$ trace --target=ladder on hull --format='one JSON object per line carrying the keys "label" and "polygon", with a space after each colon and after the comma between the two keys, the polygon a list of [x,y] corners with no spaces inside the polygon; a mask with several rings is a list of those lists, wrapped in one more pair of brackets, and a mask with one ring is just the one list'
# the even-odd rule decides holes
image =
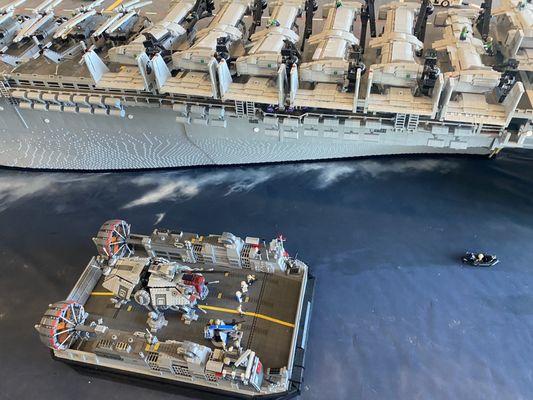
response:
{"label": "ladder on hull", "polygon": [[418,127],[419,121],[419,115],[411,114],[410,114],[408,118],[407,126],[407,130],[412,131],[416,131]]}
{"label": "ladder on hull", "polygon": [[4,82],[0,81],[0,95],[5,98],[9,96],[9,93],[6,88]]}
{"label": "ladder on hull", "polygon": [[255,116],[255,103],[253,102],[246,102],[246,113],[248,117],[252,117]]}
{"label": "ladder on hull", "polygon": [[25,120],[20,112],[18,108],[18,104],[19,104],[18,100],[13,97],[11,93],[11,88],[9,84],[6,80],[0,80],[0,98],[5,98],[7,102],[11,105],[17,114],[25,128],[29,130],[29,128]]}
{"label": "ladder on hull", "polygon": [[394,123],[394,129],[398,131],[399,130],[403,130],[405,126],[406,118],[407,118],[406,114],[401,113],[397,113],[396,116]]}
{"label": "ladder on hull", "polygon": [[246,117],[253,118],[255,115],[255,111],[256,111],[254,102],[250,102],[238,101],[236,99],[235,104],[235,109],[237,117],[242,118]]}
{"label": "ladder on hull", "polygon": [[1,81],[0,79],[0,97],[2,97],[6,99],[10,104],[14,105],[18,105],[18,101],[12,97],[11,92],[11,88],[8,82],[6,81]]}
{"label": "ladder on hull", "polygon": [[405,130],[410,131],[416,131],[418,127],[419,121],[419,115],[415,114],[409,114],[397,113],[394,122],[394,129],[397,131],[401,131]]}
{"label": "ladder on hull", "polygon": [[235,108],[237,117],[239,117],[241,118],[245,116],[245,106],[243,101],[235,101]]}

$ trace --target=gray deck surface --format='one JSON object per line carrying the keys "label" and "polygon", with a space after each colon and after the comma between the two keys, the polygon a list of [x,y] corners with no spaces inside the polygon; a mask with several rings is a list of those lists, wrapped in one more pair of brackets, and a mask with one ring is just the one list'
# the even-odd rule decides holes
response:
{"label": "gray deck surface", "polygon": [[[209,310],[204,314],[198,310],[199,320],[188,325],[182,322],[179,313],[168,310],[165,313],[168,325],[155,333],[159,340],[186,340],[213,347],[212,343],[203,338],[203,329],[210,319],[222,319],[227,322],[233,320],[242,321],[243,338],[242,342],[243,348],[250,348],[258,354],[265,368],[280,368],[288,365],[293,329],[270,321],[254,317]],[[284,276],[256,273],[257,281],[249,288],[248,299],[243,304],[243,311],[255,312],[290,323],[295,323],[301,282]],[[109,296],[91,296],[84,307],[93,321],[103,317],[104,325],[112,329],[117,329],[129,332],[146,330],[147,310],[132,301],[118,309],[111,302]],[[210,292],[206,300],[199,301],[199,305],[207,305],[236,310],[238,303],[235,297],[235,292],[240,289],[240,283],[250,271],[246,270],[239,271],[215,268],[215,272],[221,269],[222,273],[208,273],[207,281],[221,280],[219,284],[209,285]],[[109,292],[101,284],[102,279],[93,291],[100,292]],[[128,304],[132,306],[129,312]]]}

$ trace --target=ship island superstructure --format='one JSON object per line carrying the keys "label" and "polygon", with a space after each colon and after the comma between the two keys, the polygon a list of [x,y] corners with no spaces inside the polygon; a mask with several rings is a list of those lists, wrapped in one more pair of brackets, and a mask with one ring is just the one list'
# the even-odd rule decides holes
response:
{"label": "ship island superstructure", "polygon": [[281,236],[267,242],[254,237],[241,238],[229,233],[202,236],[180,231],[156,230],[150,235],[131,234],[129,225],[120,219],[105,222],[93,240],[98,250],[98,255],[92,258],[66,299],[49,305],[43,317],[35,327],[43,344],[50,348],[54,359],[80,366],[162,382],[166,385],[184,385],[225,395],[249,398],[286,398],[298,394],[303,379],[306,345],[311,313],[314,282],[306,264],[290,256],[284,248],[284,240]]}
{"label": "ship island superstructure", "polygon": [[430,1],[392,1],[378,6],[372,1],[335,1],[318,4],[315,0],[230,0],[124,1],[97,0],[78,4],[76,0],[49,0],[33,5],[31,0],[0,2],[0,165],[35,168],[102,170],[233,164],[338,158],[383,154],[427,153],[495,154],[505,148],[533,148],[533,4],[526,0],[504,0],[494,9],[491,0],[469,5],[436,6]]}

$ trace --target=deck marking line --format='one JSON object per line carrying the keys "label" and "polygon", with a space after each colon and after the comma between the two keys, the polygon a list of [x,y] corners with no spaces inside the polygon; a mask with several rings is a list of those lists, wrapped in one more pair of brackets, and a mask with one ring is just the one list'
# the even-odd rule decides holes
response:
{"label": "deck marking line", "polygon": [[[296,327],[294,324],[287,322],[265,315],[253,312],[244,312],[244,315],[259,318],[285,326],[292,328]],[[239,314],[240,313],[236,310],[220,307],[213,306],[201,305],[197,307],[201,309],[208,310],[217,311],[235,314]]]}
{"label": "deck marking line", "polygon": [[116,0],[115,2],[108,7],[105,11],[112,11],[120,5],[124,0]]}
{"label": "deck marking line", "polygon": [[[293,328],[296,326],[292,323],[286,322],[266,315],[253,312],[244,312],[244,315],[259,318],[285,326]],[[208,310],[217,311],[235,314],[240,313],[236,310],[226,308],[213,306],[203,305],[197,307],[201,309]],[[111,292],[92,292],[91,295],[98,296],[111,296],[114,294]]]}

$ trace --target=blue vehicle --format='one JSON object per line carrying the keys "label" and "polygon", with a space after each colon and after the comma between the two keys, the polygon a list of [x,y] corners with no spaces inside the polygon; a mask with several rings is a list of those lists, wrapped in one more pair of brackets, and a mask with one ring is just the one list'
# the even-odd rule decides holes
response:
{"label": "blue vehicle", "polygon": [[223,320],[218,319],[212,320],[205,326],[204,331],[204,339],[211,340],[214,345],[218,347],[226,348],[226,346],[239,341],[242,337],[242,332],[238,329],[238,325],[243,321],[236,321],[234,320],[230,323],[225,323]]}

